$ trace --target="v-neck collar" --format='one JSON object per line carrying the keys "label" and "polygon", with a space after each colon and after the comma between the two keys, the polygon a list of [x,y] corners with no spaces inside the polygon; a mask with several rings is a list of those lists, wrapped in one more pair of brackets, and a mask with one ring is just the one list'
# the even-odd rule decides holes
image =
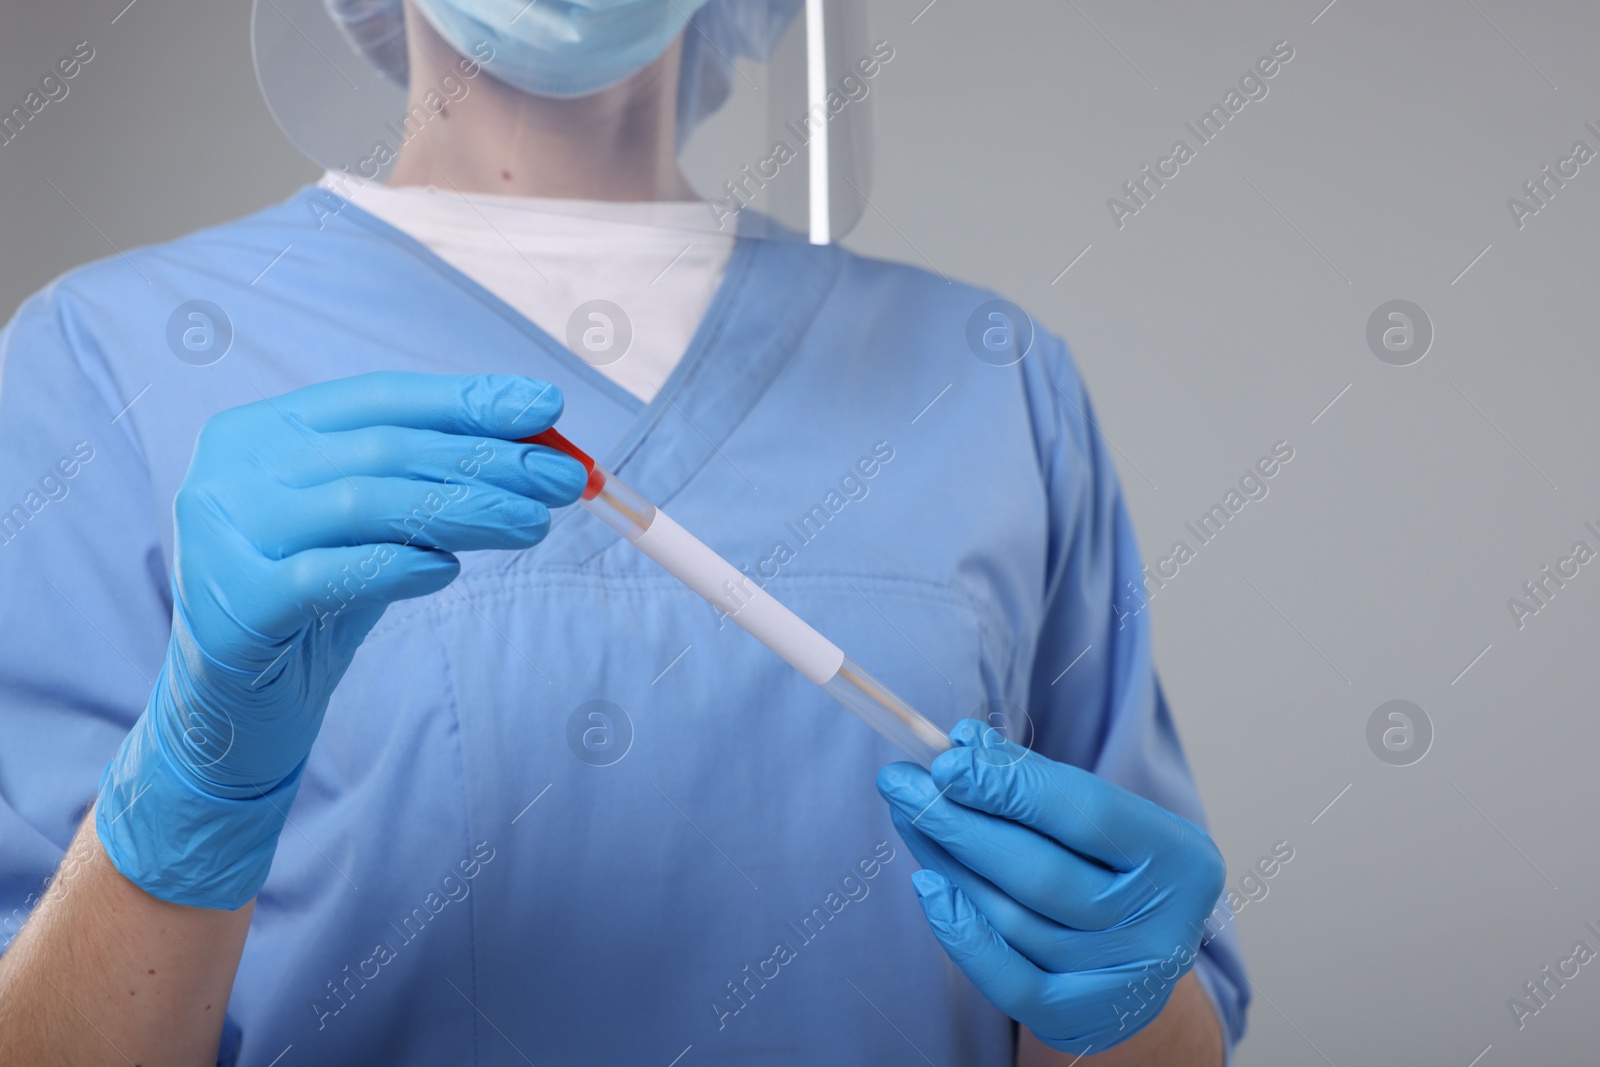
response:
{"label": "v-neck collar", "polygon": [[[530,319],[408,234],[346,199],[339,215],[401,249],[517,329],[547,357],[616,403],[630,418],[619,438],[596,458],[655,503],[666,505],[705,464],[722,455],[722,444],[756,404],[800,345],[837,277],[842,253],[836,246],[818,247],[792,241],[738,237],[723,277],[684,354],[648,405],[590,366]],[[585,560],[614,542],[618,535],[597,521],[576,521],[582,513],[571,508],[555,518],[564,527],[562,539]],[[309,187],[304,196],[338,196],[320,187]]]}

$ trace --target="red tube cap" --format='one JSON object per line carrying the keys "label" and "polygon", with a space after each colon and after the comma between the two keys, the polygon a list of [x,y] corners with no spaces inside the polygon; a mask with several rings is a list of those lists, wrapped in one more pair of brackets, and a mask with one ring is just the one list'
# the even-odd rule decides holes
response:
{"label": "red tube cap", "polygon": [[568,455],[583,464],[588,473],[588,481],[581,495],[584,500],[594,499],[605,486],[605,475],[590,456],[576,446],[555,429],[552,428],[527,438],[520,439],[520,443],[531,443],[554,449]]}

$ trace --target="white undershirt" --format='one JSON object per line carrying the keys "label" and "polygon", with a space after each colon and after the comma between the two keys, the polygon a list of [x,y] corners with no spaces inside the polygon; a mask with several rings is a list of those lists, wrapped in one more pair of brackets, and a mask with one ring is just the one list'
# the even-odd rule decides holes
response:
{"label": "white undershirt", "polygon": [[[707,208],[700,202],[610,203],[457,192],[429,187],[389,187],[371,182],[358,185],[348,175],[330,172],[320,184],[403,232],[511,306],[629,393],[649,403],[683,355],[720,285],[733,250],[734,237],[706,232]],[[589,306],[594,301],[606,301],[618,309]]]}

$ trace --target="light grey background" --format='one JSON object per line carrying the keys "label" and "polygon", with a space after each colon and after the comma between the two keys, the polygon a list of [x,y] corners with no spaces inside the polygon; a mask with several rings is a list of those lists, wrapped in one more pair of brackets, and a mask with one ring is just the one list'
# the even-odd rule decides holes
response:
{"label": "light grey background", "polygon": [[[1596,420],[1600,161],[1588,166],[1519,232],[1505,201],[1580,138],[1600,150],[1600,77],[1593,62],[1600,12],[1592,4],[1485,0],[1236,0],[1206,4],[1119,4],[1108,0],[872,0],[871,25],[898,53],[874,85],[878,147],[873,207],[849,244],[996,287],[1071,341],[1115,449],[1147,558],[1158,557],[1280,439],[1296,457],[1152,603],[1158,659],[1234,883],[1281,839],[1296,857],[1238,917],[1257,993],[1240,1067],[1294,1063],[1520,1064],[1593,1062],[1600,965],[1588,967],[1519,1033],[1506,1000],[1570,948],[1600,916],[1597,684],[1600,565],[1587,567],[1519,632],[1505,601],[1600,523]],[[9,0],[0,16],[0,107],[9,108],[81,38],[98,56],[0,158],[0,303],[6,310],[69,266],[246,213],[316,175],[283,139],[259,99],[250,64],[248,4],[187,0],[37,4]],[[1105,201],[1156,157],[1280,39],[1296,56],[1199,157],[1119,231]],[[1437,331],[1430,354],[1410,368],[1384,365],[1365,346],[1368,314],[1394,297],[1421,304]],[[1432,752],[1409,768],[1385,765],[1366,746],[1367,717],[1391,698],[1417,702],[1434,723]]]}

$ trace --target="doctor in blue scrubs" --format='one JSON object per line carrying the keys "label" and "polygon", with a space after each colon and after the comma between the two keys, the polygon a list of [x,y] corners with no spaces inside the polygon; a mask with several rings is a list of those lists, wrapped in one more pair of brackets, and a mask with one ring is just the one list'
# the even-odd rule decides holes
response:
{"label": "doctor in blue scrubs", "polygon": [[[819,226],[792,234],[721,192],[700,201],[678,167],[679,142],[728,95],[737,58],[762,60],[791,26],[816,50],[840,4],[794,0],[328,0],[348,39],[410,93],[406,137],[377,174],[344,169],[255,216],[71,271],[21,306],[0,344],[0,1064],[306,1064],[1222,1064],[1242,1035],[1249,988],[1195,786],[1153,668],[1141,564],[1113,467],[1066,347],[992,293],[843,250]],[[950,732],[955,748],[917,766],[581,508],[582,466],[523,438],[558,426]],[[893,48],[868,45],[848,76],[862,87],[892,60]],[[862,95],[844,81],[837,116]]]}

